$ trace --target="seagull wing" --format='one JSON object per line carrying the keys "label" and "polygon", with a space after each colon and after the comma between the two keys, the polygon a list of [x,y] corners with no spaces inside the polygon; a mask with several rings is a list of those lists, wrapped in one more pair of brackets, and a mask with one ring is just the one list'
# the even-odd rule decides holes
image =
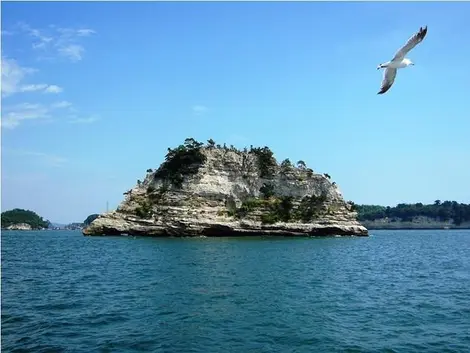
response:
{"label": "seagull wing", "polygon": [[404,58],[407,53],[423,40],[427,33],[427,26],[423,27],[425,28],[420,27],[419,31],[409,38],[405,45],[400,48],[395,54],[394,59],[393,57],[392,61],[400,61]]}
{"label": "seagull wing", "polygon": [[397,69],[393,68],[387,68],[384,72],[383,79],[381,85],[381,87],[380,91],[376,94],[382,94],[388,91],[393,84],[397,73]]}

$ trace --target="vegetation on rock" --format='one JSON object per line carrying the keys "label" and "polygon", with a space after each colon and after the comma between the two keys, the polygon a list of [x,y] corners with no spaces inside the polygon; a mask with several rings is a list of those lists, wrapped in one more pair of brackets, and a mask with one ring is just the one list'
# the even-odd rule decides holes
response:
{"label": "vegetation on rock", "polygon": [[275,188],[273,184],[269,183],[264,183],[259,190],[263,198],[268,199],[273,196],[275,195]]}
{"label": "vegetation on rock", "polygon": [[293,197],[289,196],[280,196],[282,197],[272,199],[274,201],[270,203],[268,208],[268,212],[263,214],[261,217],[261,222],[264,224],[273,224],[277,222],[289,222],[293,217],[292,213],[293,205]]}
{"label": "vegetation on rock", "polygon": [[152,212],[152,204],[150,200],[146,199],[145,199],[143,200],[142,200],[137,208],[136,207],[135,213],[138,217],[143,218],[148,218],[151,216]]}
{"label": "vegetation on rock", "polygon": [[100,214],[92,214],[88,216],[83,222],[84,226],[87,226],[93,222],[99,215]]}
{"label": "vegetation on rock", "polygon": [[280,168],[280,172],[283,176],[284,175],[291,171],[293,167],[293,166],[290,160],[287,158],[281,162]]}
{"label": "vegetation on rock", "polygon": [[[205,163],[206,157],[202,150],[204,144],[195,140],[194,138],[186,138],[183,144],[175,148],[168,148],[168,152],[163,163],[155,172],[154,178],[165,180],[177,188],[181,188],[184,178],[187,176],[196,174],[201,166]],[[269,147],[256,147],[250,146],[250,149],[246,148],[239,150],[232,145],[228,147],[225,143],[222,145],[218,144],[212,139],[208,139],[205,148],[210,149],[215,148],[245,154],[244,158],[246,159],[246,154],[255,154],[260,178],[268,179],[272,179],[279,168],[280,174],[285,174],[295,168],[307,171],[307,177],[313,176],[313,170],[306,167],[305,161],[298,161],[296,167],[291,163],[289,159],[285,159],[279,166],[272,152]],[[152,169],[148,169],[147,172],[152,172]],[[141,185],[140,179],[137,185]]]}
{"label": "vegetation on rock", "polygon": [[[204,144],[188,137],[184,143],[175,148],[169,148],[164,161],[157,170],[149,169],[145,179],[136,187],[125,193],[126,198],[114,214],[101,216],[83,231],[85,235],[114,234],[125,232],[129,234],[170,235],[180,236],[195,235],[217,236],[221,235],[298,234],[322,234],[367,235],[367,230],[354,219],[354,214],[324,175],[314,173],[302,160],[293,164],[288,158],[278,164],[272,151],[267,147],[246,147],[240,150],[233,146],[210,139]],[[261,227],[262,225],[279,223],[285,224]],[[311,223],[294,225],[290,223]]]}
{"label": "vegetation on rock", "polygon": [[[199,167],[206,162],[206,157],[202,151],[202,148],[213,149],[215,148],[238,153],[251,154],[255,154],[260,178],[269,179],[273,178],[278,168],[281,174],[285,174],[295,168],[306,171],[310,178],[313,174],[313,170],[306,167],[306,163],[300,159],[294,167],[289,159],[285,159],[279,166],[273,153],[269,147],[254,147],[251,145],[249,149],[245,147],[241,151],[232,145],[228,146],[224,143],[223,145],[218,144],[212,139],[207,140],[206,146],[202,143],[197,141],[193,138],[186,138],[183,144],[175,148],[169,148],[164,162],[155,172],[154,177],[158,179],[163,179],[168,181],[177,188],[181,187],[185,176],[198,173]],[[148,169],[147,172],[152,172],[152,169]],[[139,186],[142,183],[138,181]]]}
{"label": "vegetation on rock", "polygon": [[215,146],[215,141],[212,139],[210,139],[206,142],[208,142],[208,147],[210,148],[214,148]]}
{"label": "vegetation on rock", "polygon": [[372,221],[387,218],[392,219],[392,221],[410,222],[416,217],[426,217],[441,222],[453,221],[454,225],[460,225],[461,223],[470,221],[470,204],[465,204],[454,201],[443,201],[437,200],[432,204],[427,204],[427,205],[420,203],[411,204],[401,203],[394,207],[375,205],[354,205],[358,213],[358,221]]}
{"label": "vegetation on rock", "polygon": [[261,218],[261,222],[265,224],[272,224],[278,222],[294,222],[301,221],[305,223],[309,222],[322,213],[322,208],[327,197],[323,194],[317,197],[315,195],[305,196],[295,207],[294,203],[295,199],[291,196],[278,196],[272,195],[261,198],[250,198],[244,201],[238,209],[228,209],[227,215],[240,219],[245,218],[256,210],[262,211]]}
{"label": "vegetation on rock", "polygon": [[[243,154],[242,165],[248,162],[250,154],[254,155],[259,173],[258,177],[267,180],[273,179],[277,173],[285,175],[295,172],[296,177],[299,181],[303,181],[313,176],[313,170],[307,167],[305,161],[299,160],[295,165],[288,159],[283,160],[279,165],[269,147],[255,147],[251,145],[249,149],[245,147],[242,151],[238,150],[232,145],[218,144],[212,139],[207,140],[206,146],[192,138],[187,138],[182,145],[175,148],[169,148],[163,164],[155,171],[154,178],[165,181],[158,191],[152,184],[146,188],[147,196],[137,202],[139,206],[134,210],[137,216],[145,218],[149,217],[152,211],[152,204],[162,204],[165,192],[169,190],[170,184],[180,189],[186,176],[196,174],[207,158],[201,148],[214,149],[219,149]],[[278,195],[275,186],[275,182],[265,181],[259,190],[261,198],[251,197],[245,200],[239,208],[231,204],[227,206],[227,210],[218,214],[224,213],[230,216],[239,219],[246,217],[257,210],[262,223],[269,224],[280,222],[297,221],[308,222],[321,213],[323,205],[326,200],[326,195],[317,196],[307,196],[300,200],[296,200],[292,197]],[[247,173],[243,175],[244,179],[248,177]],[[324,176],[329,178],[329,174]]]}
{"label": "vegetation on rock", "polygon": [[297,210],[296,218],[301,220],[304,222],[310,222],[315,216],[321,212],[321,208],[326,200],[326,195],[322,193],[319,197],[312,195],[303,197]]}
{"label": "vegetation on rock", "polygon": [[277,162],[272,151],[266,146],[262,148],[257,147],[255,148],[251,147],[250,152],[256,155],[258,164],[258,168],[260,172],[260,178],[264,178],[268,179],[273,177],[277,166]]}
{"label": "vegetation on rock", "polygon": [[34,212],[33,211],[16,208],[11,210],[7,211],[1,213],[1,227],[6,228],[12,225],[16,224],[25,223],[30,225],[32,229],[37,229],[48,228],[50,222],[47,220],[45,220]]}
{"label": "vegetation on rock", "polygon": [[160,188],[157,189],[153,186],[152,185],[147,188],[147,194],[150,201],[159,204],[161,204],[163,200],[165,193],[169,190],[169,186],[167,183],[163,183],[160,187]]}
{"label": "vegetation on rock", "polygon": [[165,158],[165,161],[156,172],[154,176],[170,182],[174,187],[181,188],[185,176],[197,174],[199,167],[206,161],[206,156],[202,153],[201,148],[204,145],[192,138],[187,138],[183,144],[174,149],[168,148],[168,152]]}

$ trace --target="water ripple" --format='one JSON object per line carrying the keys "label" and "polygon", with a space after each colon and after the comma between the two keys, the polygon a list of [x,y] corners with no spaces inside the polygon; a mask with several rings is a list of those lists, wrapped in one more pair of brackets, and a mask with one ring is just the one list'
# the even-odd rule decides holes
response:
{"label": "water ripple", "polygon": [[2,351],[13,352],[313,352],[468,352],[470,339],[470,231],[379,231],[369,238],[332,238],[168,239],[127,238],[123,237],[95,238],[83,237],[79,232],[2,232]]}

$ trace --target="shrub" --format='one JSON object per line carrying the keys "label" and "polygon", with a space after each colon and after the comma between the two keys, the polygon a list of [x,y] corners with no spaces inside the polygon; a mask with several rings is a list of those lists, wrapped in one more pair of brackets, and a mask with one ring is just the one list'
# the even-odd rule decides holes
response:
{"label": "shrub", "polygon": [[260,178],[272,178],[276,169],[277,165],[276,159],[274,158],[273,153],[269,148],[266,146],[262,148],[252,148],[249,153],[254,153],[257,157],[258,167],[260,171]]}
{"label": "shrub", "polygon": [[261,222],[264,224],[271,224],[275,223],[279,221],[284,222],[288,222],[291,218],[291,212],[293,208],[293,196],[282,196],[274,200],[276,201],[269,203],[269,208],[267,213],[261,216]]}
{"label": "shrub", "polygon": [[136,208],[135,213],[138,217],[142,218],[146,218],[150,217],[152,211],[152,207],[150,203],[146,200],[145,200]]}
{"label": "shrub", "polygon": [[206,157],[201,150],[203,144],[191,138],[187,138],[184,144],[174,149],[168,148],[168,152],[165,158],[165,162],[161,165],[155,174],[155,178],[167,180],[173,185],[178,188],[181,188],[185,176],[197,174],[199,167],[205,162]]}
{"label": "shrub", "polygon": [[296,211],[295,216],[296,219],[299,219],[306,223],[311,221],[314,216],[318,214],[320,209],[323,205],[326,200],[326,196],[324,193],[319,196],[312,195],[310,196],[305,196],[301,201]]}
{"label": "shrub", "polygon": [[263,183],[263,184],[259,190],[265,200],[275,195],[275,189],[273,184],[267,183]]}

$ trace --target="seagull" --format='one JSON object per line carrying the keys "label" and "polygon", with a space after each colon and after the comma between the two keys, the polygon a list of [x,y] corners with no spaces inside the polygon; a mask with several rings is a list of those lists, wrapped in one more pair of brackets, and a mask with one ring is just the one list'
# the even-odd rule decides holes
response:
{"label": "seagull", "polygon": [[388,91],[393,84],[397,73],[397,69],[401,68],[405,68],[409,66],[414,64],[411,60],[405,57],[405,55],[423,40],[427,33],[427,26],[423,27],[425,28],[420,27],[419,31],[409,38],[405,45],[402,46],[396,53],[392,60],[382,64],[378,65],[377,70],[385,68],[380,90],[377,94],[383,94]]}

